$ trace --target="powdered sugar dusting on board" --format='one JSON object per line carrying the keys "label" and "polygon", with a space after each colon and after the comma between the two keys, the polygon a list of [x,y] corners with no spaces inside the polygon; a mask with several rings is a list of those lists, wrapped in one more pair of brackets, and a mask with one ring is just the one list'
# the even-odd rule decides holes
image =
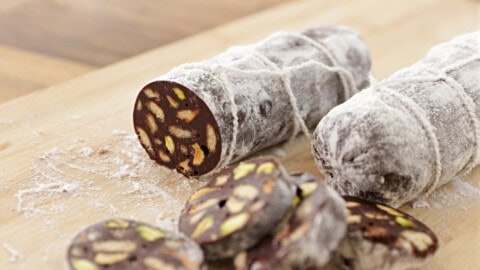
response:
{"label": "powdered sugar dusting on board", "polygon": [[181,195],[187,195],[189,190],[193,190],[200,186],[201,182],[184,179],[179,182],[179,175],[156,164],[150,160],[141,147],[135,134],[114,129],[108,142],[99,147],[88,145],[86,140],[76,139],[74,145],[63,148],[53,148],[32,160],[32,166],[33,176],[25,180],[25,186],[16,192],[17,204],[16,210],[24,214],[25,218],[42,218],[49,227],[59,227],[67,217],[71,215],[70,210],[78,211],[79,201],[83,208],[89,208],[97,212],[104,213],[105,218],[116,216],[120,216],[128,218],[137,218],[139,207],[141,214],[151,217],[147,222],[155,222],[164,228],[174,230],[176,218],[185,200]]}
{"label": "powdered sugar dusting on board", "polygon": [[476,204],[480,203],[480,190],[471,184],[468,180],[458,177],[436,190],[426,198],[415,200],[412,204],[412,208],[439,208],[452,207],[461,209],[466,210]]}
{"label": "powdered sugar dusting on board", "polygon": [[18,262],[18,261],[23,259],[24,256],[16,249],[9,244],[7,243],[3,243],[3,248],[8,252],[10,256],[9,257],[9,261],[12,262]]}

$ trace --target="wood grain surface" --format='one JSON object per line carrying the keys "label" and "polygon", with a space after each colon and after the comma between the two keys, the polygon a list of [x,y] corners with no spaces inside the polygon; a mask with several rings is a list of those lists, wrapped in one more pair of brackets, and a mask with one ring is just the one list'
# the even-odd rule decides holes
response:
{"label": "wood grain surface", "polygon": [[[69,242],[79,230],[87,225],[112,216],[135,218],[171,228],[184,200],[203,182],[186,179],[146,161],[145,155],[131,139],[133,102],[139,88],[151,79],[182,63],[211,57],[232,45],[253,42],[277,30],[292,29],[325,24],[343,24],[357,29],[371,48],[376,77],[382,78],[422,57],[431,46],[459,34],[479,29],[480,2],[467,0],[418,0],[413,4],[409,1],[364,0],[360,1],[312,0],[291,2],[187,38],[55,86],[0,104],[0,269],[63,269],[64,255]],[[478,269],[478,258],[480,247],[480,203],[478,197],[468,199],[466,191],[439,194],[439,208],[413,208],[406,204],[402,208],[430,226],[440,237],[442,247],[425,269]],[[302,137],[282,147],[286,154],[282,160],[290,171],[309,171],[317,174],[307,141]],[[480,169],[477,168],[468,178],[471,185],[480,188]],[[125,167],[125,161],[142,166]]]}
{"label": "wood grain surface", "polygon": [[201,1],[193,0],[101,0],[1,0],[0,8],[0,102],[36,90],[73,78],[102,66],[116,62],[145,51],[196,33],[288,0],[205,0]]}

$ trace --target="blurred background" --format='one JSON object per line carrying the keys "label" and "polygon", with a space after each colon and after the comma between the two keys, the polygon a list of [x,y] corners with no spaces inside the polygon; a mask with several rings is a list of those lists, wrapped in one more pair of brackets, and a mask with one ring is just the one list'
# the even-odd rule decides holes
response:
{"label": "blurred background", "polygon": [[159,46],[203,31],[255,12],[293,0],[112,0],[0,0],[0,102],[61,82]]}

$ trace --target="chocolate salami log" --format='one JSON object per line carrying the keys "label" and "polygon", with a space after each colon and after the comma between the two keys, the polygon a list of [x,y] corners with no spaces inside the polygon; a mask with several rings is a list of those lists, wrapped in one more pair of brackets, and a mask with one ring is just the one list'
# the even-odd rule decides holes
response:
{"label": "chocolate salami log", "polygon": [[211,182],[194,193],[189,199],[180,217],[179,224],[179,229],[198,243],[203,249],[207,260],[215,260],[232,257],[237,253],[251,247],[257,243],[267,234],[274,229],[277,224],[292,206],[294,191],[293,185],[288,182],[290,177],[275,159],[261,157],[243,162],[235,166],[227,167],[214,177]]}
{"label": "chocolate salami log", "polygon": [[330,176],[328,181],[340,194],[359,196],[370,200],[383,202],[395,206],[429,194],[435,189],[456,177],[466,174],[480,162],[480,31],[457,37],[449,42],[441,44],[431,49],[424,59],[361,92],[346,102],[331,110],[321,121],[315,131],[312,143],[318,168]]}
{"label": "chocolate salami log", "polygon": [[235,266],[237,270],[259,270],[302,269],[318,269],[327,264],[330,258],[330,253],[336,249],[340,241],[344,238],[346,230],[345,206],[341,197],[332,189],[309,173],[294,176],[299,180],[296,200],[297,206],[290,216],[285,219],[274,235],[266,238],[258,245],[247,251],[239,253],[235,258]]}
{"label": "chocolate salami log", "polygon": [[67,258],[67,268],[71,270],[100,270],[104,269],[115,270],[122,270],[126,269],[133,270],[197,270],[202,269],[203,261],[203,254],[200,248],[194,241],[175,233],[163,230],[141,222],[123,219],[111,219],[88,227],[76,236],[68,249]]}
{"label": "chocolate salami log", "polygon": [[301,131],[308,133],[331,108],[343,102],[359,90],[368,85],[370,62],[369,52],[366,45],[357,33],[347,28],[338,26],[328,26],[310,29],[299,32],[279,32],[254,45],[233,47],[224,53],[206,61],[179,66],[145,86],[138,95],[134,111],[134,126],[140,140],[150,157],[166,167],[177,170],[187,176],[200,176],[239,160],[256,151],[294,137]]}
{"label": "chocolate salami log", "polygon": [[346,236],[335,253],[335,261],[346,269],[356,270],[383,269],[417,269],[427,262],[427,260],[431,258],[438,248],[438,240],[434,233],[427,227],[419,221],[405,213],[382,204],[371,202],[356,197],[345,196],[347,211],[348,230]]}

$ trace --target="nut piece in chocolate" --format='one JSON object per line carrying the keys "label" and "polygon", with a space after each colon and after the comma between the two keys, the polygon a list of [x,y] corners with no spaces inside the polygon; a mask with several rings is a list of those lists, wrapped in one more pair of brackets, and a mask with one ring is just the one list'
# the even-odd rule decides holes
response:
{"label": "nut piece in chocolate", "polygon": [[438,248],[439,244],[436,235],[425,225],[411,216],[397,209],[395,209],[383,204],[368,201],[356,197],[348,196],[344,196],[346,207],[348,227],[347,235],[340,246],[336,253],[336,261],[346,269],[407,269],[418,268],[431,258]]}
{"label": "nut piece in chocolate", "polygon": [[200,244],[205,253],[206,260],[217,260],[231,257],[240,251],[251,247],[260,241],[262,237],[273,231],[289,209],[293,208],[294,186],[289,182],[290,177],[279,162],[272,158],[262,157],[248,160],[226,168],[213,176],[208,184],[191,195],[180,217],[178,229]]}
{"label": "nut piece in chocolate", "polygon": [[183,236],[140,222],[124,219],[111,219],[90,226],[78,234],[74,239],[68,249],[67,256],[67,269],[74,270],[99,270],[106,269],[113,270],[117,269],[142,270],[174,270],[178,269],[187,270],[196,270],[201,269],[203,262],[203,253],[195,242]]}

